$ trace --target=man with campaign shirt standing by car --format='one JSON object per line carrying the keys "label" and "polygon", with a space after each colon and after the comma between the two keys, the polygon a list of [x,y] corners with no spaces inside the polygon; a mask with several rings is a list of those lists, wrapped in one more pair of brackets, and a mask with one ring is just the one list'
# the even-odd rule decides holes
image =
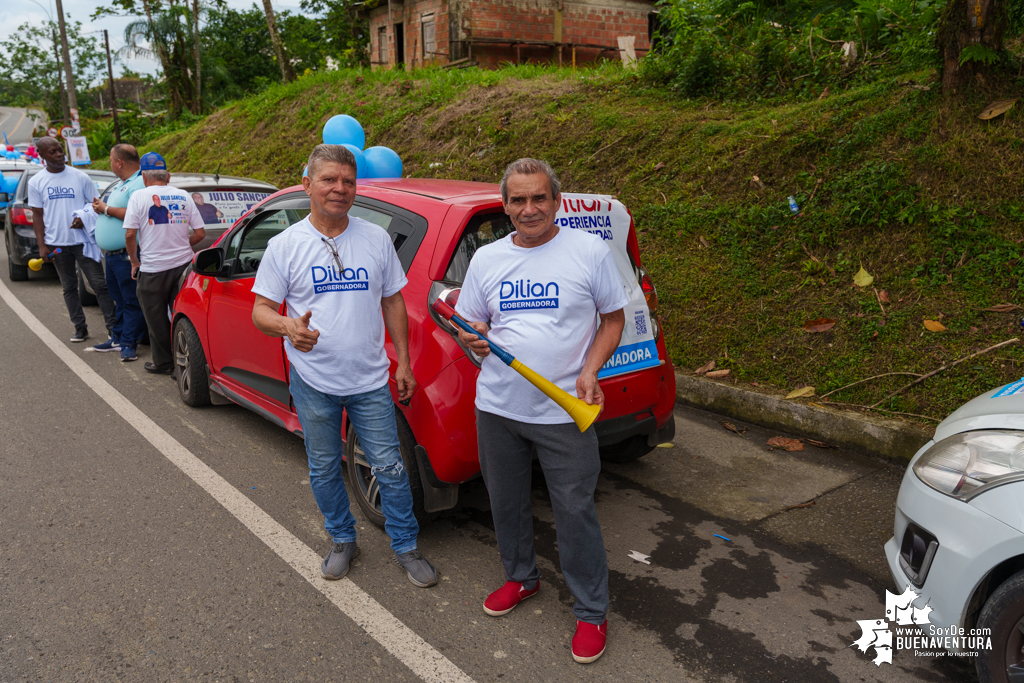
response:
{"label": "man with campaign shirt standing by car", "polygon": [[[342,412],[347,412],[379,488],[385,525],[397,563],[416,587],[428,587],[438,583],[437,571],[418,549],[418,532],[409,480],[400,450],[394,405],[389,385],[390,362],[384,348],[385,328],[390,336],[398,359],[394,378],[399,400],[409,400],[416,387],[409,356],[407,312],[401,290],[408,282],[386,229],[349,214],[356,194],[356,159],[343,145],[321,145],[313,148],[302,183],[310,199],[311,214],[270,240],[263,255],[252,291],[256,295],[252,318],[257,329],[272,337],[286,337],[284,344],[290,366],[289,388],[302,429],[308,458],[312,491],[332,539],[332,547],[320,566],[322,578],[334,581],[345,577],[357,552],[355,522],[343,480]],[[287,316],[278,314],[281,303],[287,301]]]}
{"label": "man with campaign shirt standing by car", "polygon": [[143,365],[146,371],[158,374],[172,375],[175,367],[171,350],[171,329],[168,310],[177,294],[181,275],[191,262],[193,255],[192,246],[205,238],[205,231],[203,219],[188,193],[169,185],[170,175],[162,156],[153,151],[141,156],[140,165],[145,189],[136,191],[129,199],[124,219],[125,241],[132,269],[132,276],[137,279],[137,295],[149,330],[152,359]]}
{"label": "man with campaign shirt standing by car", "polygon": [[[500,185],[504,209],[517,231],[478,250],[469,265],[455,310],[475,329],[553,383],[593,405],[604,404],[597,373],[618,347],[624,324],[623,308],[629,301],[609,248],[600,238],[580,230],[558,228],[554,220],[561,200],[559,181],[548,163],[533,159],[520,159],[507,167]],[[603,655],[607,642],[608,564],[593,496],[601,466],[594,426],[581,433],[566,412],[525,379],[491,355],[487,342],[462,330],[458,338],[483,358],[476,394],[478,448],[481,470],[489,495],[500,556],[507,582],[484,601],[485,613],[501,617],[538,592],[540,574],[536,564],[531,503],[532,462],[534,449],[544,472],[554,514],[560,563],[567,586],[575,597],[576,632],[571,644],[575,661],[588,664]]]}
{"label": "man with campaign shirt standing by car", "polygon": [[[87,257],[83,249],[84,237],[81,232],[71,229],[75,211],[83,208],[96,197],[96,186],[86,173],[65,164],[64,148],[56,139],[46,137],[38,142],[39,155],[46,161],[46,169],[37,173],[28,182],[28,204],[33,212],[33,226],[41,259],[53,262],[61,281],[64,299],[71,321],[75,327],[71,342],[82,342],[89,336],[86,318],[81,303],[76,263],[95,292],[109,333],[113,329],[116,319],[115,306],[108,293],[100,263]],[[59,247],[61,253],[50,253]]]}
{"label": "man with campaign shirt standing by car", "polygon": [[138,359],[136,350],[145,330],[145,320],[137,296],[137,284],[132,275],[132,268],[125,240],[124,220],[129,200],[135,192],[145,187],[140,168],[140,158],[137,150],[134,146],[122,143],[114,146],[110,152],[110,168],[121,181],[109,193],[106,203],[98,197],[93,200],[93,208],[98,216],[95,233],[97,243],[105,252],[106,280],[109,293],[116,306],[116,320],[110,339],[91,348],[99,352],[119,351],[122,362],[132,362]]}

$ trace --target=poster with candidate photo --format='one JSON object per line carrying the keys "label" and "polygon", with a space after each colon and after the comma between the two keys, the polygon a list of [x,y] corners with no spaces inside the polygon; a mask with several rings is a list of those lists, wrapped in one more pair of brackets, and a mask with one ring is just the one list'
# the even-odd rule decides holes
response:
{"label": "poster with candidate photo", "polygon": [[68,155],[73,166],[91,165],[91,161],[86,137],[71,137],[67,138],[68,150]]}
{"label": "poster with candidate photo", "polygon": [[221,190],[214,191],[202,191],[190,193],[206,225],[215,225],[220,224],[227,228],[253,206],[271,193],[258,192]]}

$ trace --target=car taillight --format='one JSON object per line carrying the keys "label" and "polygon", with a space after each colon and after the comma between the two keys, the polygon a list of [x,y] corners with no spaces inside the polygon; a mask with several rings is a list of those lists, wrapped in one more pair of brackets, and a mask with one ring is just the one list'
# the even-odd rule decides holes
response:
{"label": "car taillight", "polygon": [[14,207],[11,212],[13,225],[17,225],[32,226],[33,222],[33,214],[32,210],[28,208]]}
{"label": "car taillight", "polygon": [[433,308],[433,304],[439,299],[453,308],[456,306],[461,288],[458,284],[439,281],[435,281],[432,285],[428,295],[428,309],[431,316],[441,329],[453,337],[468,357],[477,367],[481,367],[482,359],[458,339],[458,328],[438,314]]}
{"label": "car taillight", "polygon": [[653,316],[658,306],[658,299],[657,292],[652,279],[643,269],[640,270],[641,278],[641,288],[644,294],[647,305]]}

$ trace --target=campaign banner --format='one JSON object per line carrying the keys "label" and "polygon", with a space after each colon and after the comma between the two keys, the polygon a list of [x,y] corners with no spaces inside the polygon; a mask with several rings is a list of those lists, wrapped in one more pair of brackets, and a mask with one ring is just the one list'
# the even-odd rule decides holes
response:
{"label": "campaign banner", "polygon": [[82,136],[67,137],[68,153],[73,166],[90,165],[91,161],[86,137]]}
{"label": "campaign banner", "polygon": [[624,310],[626,320],[620,343],[612,357],[599,372],[598,377],[602,379],[660,365],[650,312],[644,295],[628,254],[627,243],[631,218],[623,203],[607,195],[561,193],[562,201],[554,222],[561,228],[579,229],[601,237],[611,249],[629,301]]}
{"label": "campaign banner", "polygon": [[213,191],[192,192],[191,196],[201,214],[206,225],[214,225],[221,224],[226,227],[232,225],[236,220],[253,206],[267,197],[270,193],[218,189]]}

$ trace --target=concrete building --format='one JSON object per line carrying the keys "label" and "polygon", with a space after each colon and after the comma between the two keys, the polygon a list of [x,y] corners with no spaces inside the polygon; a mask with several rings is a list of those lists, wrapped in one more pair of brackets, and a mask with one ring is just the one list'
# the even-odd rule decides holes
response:
{"label": "concrete building", "polygon": [[494,68],[503,63],[593,61],[600,58],[618,59],[621,51],[631,48],[641,55],[648,49],[656,15],[653,2],[646,0],[586,0],[575,2],[563,0],[391,0],[370,11],[371,63],[375,69],[403,63],[406,69],[434,65],[460,66],[474,64]]}

